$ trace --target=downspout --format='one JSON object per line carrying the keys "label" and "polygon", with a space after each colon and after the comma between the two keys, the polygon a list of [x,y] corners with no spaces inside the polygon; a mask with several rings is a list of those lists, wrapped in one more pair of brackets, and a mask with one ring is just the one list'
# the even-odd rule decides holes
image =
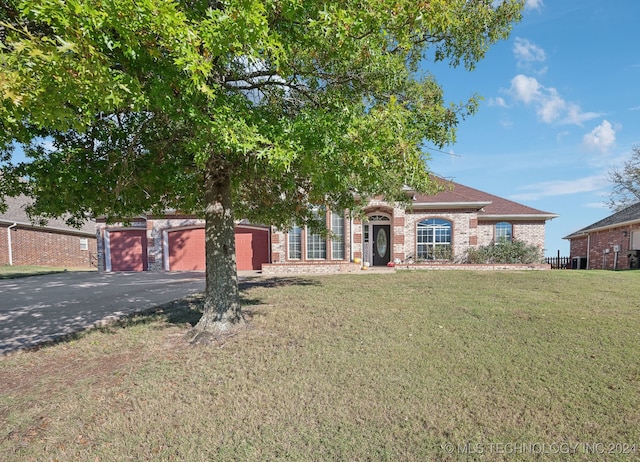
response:
{"label": "downspout", "polygon": [[15,222],[7,228],[7,236],[8,250],[8,254],[9,266],[13,266],[12,242],[11,235],[11,229],[17,226],[17,222]]}
{"label": "downspout", "polygon": [[590,234],[587,234],[587,260],[586,269],[590,269]]}

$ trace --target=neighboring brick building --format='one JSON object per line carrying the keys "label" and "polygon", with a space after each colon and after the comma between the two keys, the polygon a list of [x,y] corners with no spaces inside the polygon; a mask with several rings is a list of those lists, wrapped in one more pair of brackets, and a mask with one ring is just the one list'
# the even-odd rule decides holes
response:
{"label": "neighboring brick building", "polygon": [[0,265],[27,265],[78,268],[95,266],[97,250],[96,246],[95,225],[91,221],[79,229],[70,227],[61,220],[49,220],[46,226],[33,225],[24,210],[24,206],[30,202],[28,198],[22,196],[14,198],[6,198],[8,209],[4,214],[0,214]]}
{"label": "neighboring brick building", "polygon": [[640,269],[640,203],[637,203],[569,235],[564,238],[570,241],[570,255],[573,269],[606,269],[610,270],[625,269]]}

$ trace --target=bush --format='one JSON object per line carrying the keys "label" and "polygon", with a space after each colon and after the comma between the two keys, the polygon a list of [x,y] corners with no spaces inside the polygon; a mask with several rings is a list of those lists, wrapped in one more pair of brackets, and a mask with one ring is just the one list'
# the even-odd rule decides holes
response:
{"label": "bush", "polygon": [[513,240],[515,241],[503,241],[485,246],[469,249],[467,253],[467,263],[480,264],[523,264],[544,263],[544,258],[541,249],[534,245],[527,244],[521,241]]}

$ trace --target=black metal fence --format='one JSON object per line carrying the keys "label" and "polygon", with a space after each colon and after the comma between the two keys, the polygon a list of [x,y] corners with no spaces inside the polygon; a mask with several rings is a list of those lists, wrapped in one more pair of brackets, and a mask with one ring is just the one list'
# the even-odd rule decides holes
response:
{"label": "black metal fence", "polygon": [[563,257],[560,256],[556,257],[545,257],[545,263],[550,264],[552,269],[571,269],[572,267],[571,257]]}

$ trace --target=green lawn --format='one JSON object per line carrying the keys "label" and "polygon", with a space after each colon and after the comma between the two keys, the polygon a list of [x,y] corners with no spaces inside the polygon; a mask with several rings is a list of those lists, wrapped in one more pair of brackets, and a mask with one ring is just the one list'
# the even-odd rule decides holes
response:
{"label": "green lawn", "polygon": [[198,301],[172,305],[157,313],[140,316],[104,330],[95,330],[68,342],[0,359],[0,460],[174,460],[178,461],[353,460],[391,461],[476,460],[639,460],[640,451],[640,272],[566,271],[524,272],[406,271],[393,274],[361,274],[265,280],[242,291],[250,327],[218,345],[191,347],[182,342],[187,320],[194,321]]}
{"label": "green lawn", "polygon": [[23,277],[58,273],[68,271],[95,271],[95,268],[74,268],[54,267],[32,266],[16,266],[0,265],[0,279],[9,279]]}

